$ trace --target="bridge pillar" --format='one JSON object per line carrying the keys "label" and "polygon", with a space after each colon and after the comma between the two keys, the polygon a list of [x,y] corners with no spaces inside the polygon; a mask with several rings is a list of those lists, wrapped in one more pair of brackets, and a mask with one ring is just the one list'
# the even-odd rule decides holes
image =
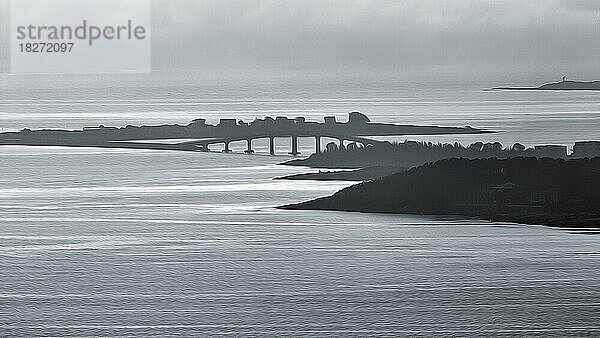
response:
{"label": "bridge pillar", "polygon": [[247,150],[244,152],[247,154],[253,154],[254,152],[252,148],[252,139],[248,139],[247,142]]}
{"label": "bridge pillar", "polygon": [[270,155],[275,155],[276,151],[275,146],[275,137],[269,137],[269,141]]}
{"label": "bridge pillar", "polygon": [[291,139],[291,147],[292,149],[290,153],[288,154],[295,156],[302,154],[298,151],[298,137],[296,136],[292,136]]}
{"label": "bridge pillar", "polygon": [[228,141],[226,142],[224,142],[225,147],[223,151],[225,153],[230,153],[231,151],[229,144],[230,146],[230,142]]}
{"label": "bridge pillar", "polygon": [[338,139],[340,144],[339,147],[340,151],[341,150],[345,149],[344,142],[345,141],[341,138],[339,139]]}
{"label": "bridge pillar", "polygon": [[320,153],[321,151],[321,136],[316,136],[315,139],[315,153]]}

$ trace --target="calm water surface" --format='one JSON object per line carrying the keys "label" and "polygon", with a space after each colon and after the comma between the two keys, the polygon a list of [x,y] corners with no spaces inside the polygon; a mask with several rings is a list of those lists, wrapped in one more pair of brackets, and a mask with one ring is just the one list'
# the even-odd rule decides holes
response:
{"label": "calm water surface", "polygon": [[273,206],[332,193],[345,183],[282,182],[271,178],[299,170],[275,165],[277,159],[237,155],[171,153],[11,147],[2,149],[0,200],[0,268],[2,272],[0,296],[0,336],[192,336],[199,335],[346,336],[387,335],[515,335],[520,333],[562,336],[600,335],[600,290],[600,246],[597,236],[539,227],[406,216],[275,210]]}
{"label": "calm water surface", "polygon": [[[350,183],[273,181],[274,177],[308,170],[275,165],[287,157],[278,157],[120,150],[0,147],[0,337],[209,336],[475,336],[600,337],[600,243],[598,237],[543,227],[412,216],[277,210],[274,206],[331,194]],[[552,139],[560,142],[597,136],[600,99],[593,93],[523,95],[498,92],[497,96],[471,89],[449,89],[422,93],[397,90],[375,91],[353,87],[319,91],[282,89],[278,96],[265,89],[264,95],[250,89],[228,98],[229,90],[212,96],[194,86],[143,90],[123,83],[123,90],[98,87],[57,93],[56,89],[38,89],[33,96],[19,89],[17,81],[0,94],[1,121],[6,130],[27,127],[74,127],[97,124],[184,122],[199,116],[219,117],[229,110],[248,118],[272,112],[295,116],[299,111],[310,116],[360,109],[383,121],[490,127],[506,130],[495,139],[534,143]],[[286,152],[284,139],[279,152]],[[452,90],[463,94],[458,100]]]}

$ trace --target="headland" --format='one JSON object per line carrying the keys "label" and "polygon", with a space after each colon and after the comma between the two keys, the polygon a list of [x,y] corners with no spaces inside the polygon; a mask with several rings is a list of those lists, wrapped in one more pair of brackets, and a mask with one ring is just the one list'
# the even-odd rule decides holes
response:
{"label": "headland", "polygon": [[331,196],[293,205],[288,205],[280,208],[294,210],[327,210],[375,213],[392,213],[430,215],[458,215],[488,220],[584,229],[589,228],[600,229],[600,158],[568,160],[544,158],[513,158],[509,159],[450,159],[428,164],[389,176],[349,187]]}

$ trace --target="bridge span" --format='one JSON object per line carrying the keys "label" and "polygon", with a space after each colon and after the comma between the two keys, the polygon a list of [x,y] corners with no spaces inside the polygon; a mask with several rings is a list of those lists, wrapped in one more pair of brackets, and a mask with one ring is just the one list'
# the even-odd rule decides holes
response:
{"label": "bridge span", "polygon": [[245,141],[247,146],[245,153],[253,155],[254,151],[252,144],[254,140],[265,139],[269,140],[269,153],[276,156],[275,138],[290,138],[291,141],[289,154],[296,156],[301,154],[299,150],[298,143],[299,137],[310,137],[315,139],[315,153],[322,152],[322,138],[328,138],[338,140],[338,148],[345,148],[345,142],[350,142],[366,146],[379,144],[384,142],[363,137],[343,135],[316,135],[312,136],[284,135],[255,135],[244,137],[237,137],[215,138],[183,142],[177,144],[184,146],[195,145],[201,151],[210,151],[209,146],[223,143],[224,148],[222,152],[229,153],[231,152],[230,144],[234,142]]}

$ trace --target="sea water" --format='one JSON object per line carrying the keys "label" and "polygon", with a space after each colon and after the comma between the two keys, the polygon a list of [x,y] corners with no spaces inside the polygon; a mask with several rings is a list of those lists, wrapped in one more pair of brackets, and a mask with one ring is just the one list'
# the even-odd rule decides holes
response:
{"label": "sea water", "polygon": [[[489,336],[600,336],[600,244],[597,235],[544,227],[440,217],[278,210],[276,206],[329,195],[353,182],[278,181],[275,177],[312,170],[278,165],[288,159],[289,140],[279,140],[277,157],[266,156],[266,145],[257,144],[258,155],[45,147],[0,147],[0,337],[195,336]],[[481,127],[501,131],[484,139],[528,144],[561,143],[597,138],[600,95],[595,93],[483,92],[481,86],[406,88],[401,86],[326,84],[315,86],[274,81],[273,85],[205,84],[187,79],[144,80],[71,78],[54,80],[42,79],[2,78],[0,126],[6,130],[29,128],[79,128],[90,125],[181,123],[203,116],[214,122],[221,117],[255,118],[267,115],[304,116],[311,120],[334,114],[342,121],[347,111],[361,110],[375,121]],[[408,139],[454,142],[480,140],[481,136],[412,137]],[[314,145],[304,139],[302,151],[308,154]]]}

